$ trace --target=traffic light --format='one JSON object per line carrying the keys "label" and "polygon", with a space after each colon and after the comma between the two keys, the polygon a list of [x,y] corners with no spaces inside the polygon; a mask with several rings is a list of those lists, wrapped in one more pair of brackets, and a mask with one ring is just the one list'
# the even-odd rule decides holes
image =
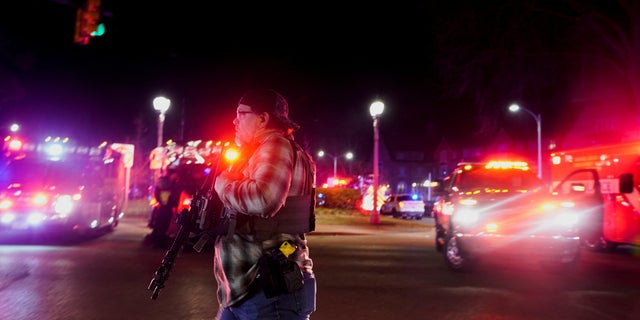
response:
{"label": "traffic light", "polygon": [[76,18],[74,40],[75,43],[81,45],[87,45],[91,37],[100,36],[104,33],[104,25],[100,21],[101,12],[100,11],[101,0],[86,0],[86,4],[83,6],[77,9]]}

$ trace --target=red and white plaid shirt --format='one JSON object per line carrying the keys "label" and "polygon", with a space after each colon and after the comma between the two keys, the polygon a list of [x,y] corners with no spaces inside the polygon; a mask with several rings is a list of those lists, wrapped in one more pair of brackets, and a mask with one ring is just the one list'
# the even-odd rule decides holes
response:
{"label": "red and white plaid shirt", "polygon": [[[242,163],[235,164],[231,172],[225,171],[217,177],[215,189],[224,205],[239,214],[266,218],[274,216],[283,205],[287,197],[303,195],[315,186],[315,164],[309,154],[300,149],[294,163],[294,156],[291,142],[281,131],[269,129],[259,134],[251,147],[250,156]],[[249,293],[249,287],[258,274],[258,260],[265,253],[278,246],[286,239],[297,247],[294,258],[306,276],[313,276],[312,263],[305,234],[278,234],[265,241],[256,240],[253,235],[236,234],[232,236],[218,236],[215,246],[214,273],[218,284],[218,299],[223,307],[235,304]]]}

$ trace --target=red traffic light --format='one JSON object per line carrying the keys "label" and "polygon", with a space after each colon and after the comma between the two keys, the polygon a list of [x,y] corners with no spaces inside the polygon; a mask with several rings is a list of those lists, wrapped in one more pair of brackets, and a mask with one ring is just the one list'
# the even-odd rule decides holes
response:
{"label": "red traffic light", "polygon": [[102,35],[104,32],[104,26],[99,22],[101,14],[100,9],[100,0],[87,0],[86,5],[77,9],[75,26],[74,41],[77,44],[84,45],[88,44],[91,37]]}

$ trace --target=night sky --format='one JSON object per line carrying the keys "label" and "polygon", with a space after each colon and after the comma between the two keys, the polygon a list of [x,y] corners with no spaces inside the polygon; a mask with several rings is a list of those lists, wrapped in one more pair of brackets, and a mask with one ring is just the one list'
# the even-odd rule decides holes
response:
{"label": "night sky", "polygon": [[381,121],[381,135],[387,144],[408,145],[420,143],[431,149],[444,138],[451,143],[477,142],[495,135],[500,127],[514,138],[534,139],[536,126],[530,117],[508,115],[505,108],[514,100],[543,115],[546,135],[558,130],[556,122],[567,117],[561,113],[571,90],[571,81],[585,52],[591,52],[586,43],[593,40],[576,25],[577,18],[596,9],[616,16],[620,8],[598,8],[599,1],[501,1],[429,1],[387,4],[366,3],[362,5],[272,1],[259,4],[226,4],[198,1],[101,1],[106,33],[83,46],[72,43],[76,8],[84,2],[71,0],[25,0],[0,3],[0,118],[4,124],[14,121],[24,123],[24,130],[50,132],[101,140],[137,141],[151,148],[155,145],[157,113],[152,108],[152,98],[161,94],[173,100],[165,125],[165,139],[223,139],[232,133],[232,120],[237,100],[245,90],[255,86],[272,87],[288,98],[291,109],[290,117],[303,125],[296,137],[314,150],[322,148],[336,154],[350,149],[369,158],[373,127],[368,107],[377,98],[387,105]]}

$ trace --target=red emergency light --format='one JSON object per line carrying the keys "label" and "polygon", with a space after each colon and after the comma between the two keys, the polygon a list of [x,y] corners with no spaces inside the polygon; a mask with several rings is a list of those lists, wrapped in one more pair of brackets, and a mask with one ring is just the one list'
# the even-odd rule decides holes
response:
{"label": "red emergency light", "polygon": [[7,149],[12,152],[21,151],[23,146],[23,142],[19,139],[15,137],[10,136],[6,136],[4,139],[4,148]]}

